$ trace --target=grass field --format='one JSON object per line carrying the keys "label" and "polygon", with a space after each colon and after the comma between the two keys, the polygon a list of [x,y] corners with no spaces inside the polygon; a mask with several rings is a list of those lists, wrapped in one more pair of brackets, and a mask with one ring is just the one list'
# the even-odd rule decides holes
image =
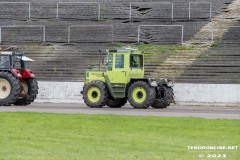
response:
{"label": "grass field", "polygon": [[[189,150],[187,146],[240,146],[240,120],[213,120],[194,118],[178,118],[156,117],[138,117],[124,116],[102,115],[81,115],[53,114],[31,113],[7,113],[4,112],[0,114],[0,160],[103,160],[107,159],[114,160],[127,160],[131,159],[152,160],[156,159],[165,160],[181,160],[212,159],[225,159],[233,160],[240,159],[240,148],[233,150]],[[205,158],[210,154],[214,156],[225,155],[227,158]],[[198,156],[204,154],[204,159]]]}

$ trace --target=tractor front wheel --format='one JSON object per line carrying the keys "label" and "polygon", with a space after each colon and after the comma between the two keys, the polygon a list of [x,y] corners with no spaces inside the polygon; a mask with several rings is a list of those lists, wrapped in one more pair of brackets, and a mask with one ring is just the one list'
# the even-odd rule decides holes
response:
{"label": "tractor front wheel", "polygon": [[120,108],[126,104],[127,103],[127,99],[125,98],[120,98],[116,99],[109,99],[106,104],[108,107],[113,108]]}
{"label": "tractor front wheel", "polygon": [[92,81],[92,82],[85,84],[83,88],[83,97],[84,101],[89,107],[94,108],[102,108],[106,103],[108,99],[108,93],[106,85],[103,82],[99,81]]}
{"label": "tractor front wheel", "polygon": [[0,105],[2,105],[6,106],[10,105],[15,102],[19,95],[20,91],[20,84],[18,79],[12,74],[8,72],[0,72]]}
{"label": "tractor front wheel", "polygon": [[136,81],[138,82],[134,82],[130,87],[128,91],[128,100],[133,107],[139,109],[145,109],[149,107],[153,102],[155,98],[155,90],[149,86],[146,82],[142,81]]}

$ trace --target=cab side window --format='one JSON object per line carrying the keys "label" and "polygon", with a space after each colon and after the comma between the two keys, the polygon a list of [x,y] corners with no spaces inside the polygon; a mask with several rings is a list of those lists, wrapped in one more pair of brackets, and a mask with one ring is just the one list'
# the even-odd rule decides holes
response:
{"label": "cab side window", "polygon": [[116,55],[115,60],[115,68],[124,68],[124,55],[122,54],[120,55]]}
{"label": "cab side window", "polygon": [[15,57],[12,57],[13,61],[13,67],[17,69],[21,69],[22,68],[21,65],[19,58]]}
{"label": "cab side window", "polygon": [[113,54],[109,54],[108,58],[107,69],[107,70],[111,71],[112,70],[113,58]]}
{"label": "cab side window", "polygon": [[0,56],[0,68],[5,69],[9,68],[10,62],[9,56]]}

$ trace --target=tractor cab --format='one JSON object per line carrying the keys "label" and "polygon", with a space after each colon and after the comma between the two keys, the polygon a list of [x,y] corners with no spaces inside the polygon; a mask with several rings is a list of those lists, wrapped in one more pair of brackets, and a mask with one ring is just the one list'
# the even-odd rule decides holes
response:
{"label": "tractor cab", "polygon": [[123,83],[125,84],[129,82],[131,78],[142,78],[144,74],[143,58],[143,54],[140,51],[132,49],[127,49],[123,50],[108,50],[108,61],[106,69],[106,74],[108,77],[110,82],[113,83]]}

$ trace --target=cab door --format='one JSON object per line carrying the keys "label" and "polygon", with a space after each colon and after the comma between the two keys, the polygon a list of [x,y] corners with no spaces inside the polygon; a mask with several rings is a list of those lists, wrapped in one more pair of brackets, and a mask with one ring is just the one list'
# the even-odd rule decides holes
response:
{"label": "cab door", "polygon": [[127,82],[126,73],[126,55],[122,53],[114,53],[108,55],[108,60],[107,71],[105,77],[110,92],[112,97],[115,98],[122,98],[126,97],[126,86]]}
{"label": "cab door", "polygon": [[126,75],[126,56],[124,54],[118,53],[120,54],[114,54],[113,59],[114,57],[113,63],[112,76],[111,83],[122,83],[126,84],[127,80]]}

